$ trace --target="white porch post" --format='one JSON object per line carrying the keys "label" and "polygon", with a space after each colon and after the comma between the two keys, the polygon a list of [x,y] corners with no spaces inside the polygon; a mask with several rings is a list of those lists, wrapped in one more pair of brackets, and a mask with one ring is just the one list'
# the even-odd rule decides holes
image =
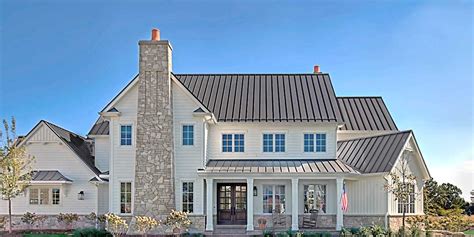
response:
{"label": "white porch post", "polygon": [[213,231],[213,179],[211,178],[206,178],[206,196],[207,200],[206,207],[206,231]]}
{"label": "white porch post", "polygon": [[254,179],[252,178],[247,178],[247,231],[252,231],[254,230],[254,226],[253,205],[253,193]]}
{"label": "white porch post", "polygon": [[341,201],[343,185],[343,178],[337,178],[336,181],[336,191],[337,203],[336,222],[336,230],[341,230],[343,225],[343,214]]}
{"label": "white porch post", "polygon": [[299,228],[298,219],[298,198],[299,200],[298,193],[298,178],[292,178],[292,221],[291,229],[294,230],[298,230]]}

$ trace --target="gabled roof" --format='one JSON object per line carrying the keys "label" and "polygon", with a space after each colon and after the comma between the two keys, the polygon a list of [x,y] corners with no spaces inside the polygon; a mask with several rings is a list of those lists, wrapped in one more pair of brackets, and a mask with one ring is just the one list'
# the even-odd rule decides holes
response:
{"label": "gabled roof", "polygon": [[42,170],[37,170],[32,172],[32,178],[31,180],[35,182],[65,182],[69,183],[73,181],[72,180],[64,176],[63,174],[56,170],[50,170],[46,171]]}
{"label": "gabled roof", "polygon": [[340,141],[337,143],[337,159],[339,159],[362,173],[375,173],[390,172],[392,168],[395,164],[405,145],[412,131],[402,131],[383,135],[362,138]]}
{"label": "gabled roof", "polygon": [[342,130],[398,130],[396,125],[385,104],[382,97],[338,97],[337,100],[345,125],[338,129]]}
{"label": "gabled roof", "polygon": [[218,121],[224,122],[241,121],[308,121],[331,122],[342,122],[331,80],[328,74],[319,73],[317,74],[173,74],[178,80],[206,109],[214,114]]}
{"label": "gabled roof", "polygon": [[280,173],[284,174],[299,173],[308,173],[312,174],[321,173],[327,174],[328,173],[348,173],[357,174],[358,172],[340,160],[296,159],[279,159],[269,160],[265,159],[255,160],[239,160],[231,159],[225,160],[209,160],[206,166],[204,172],[209,173]]}
{"label": "gabled roof", "polygon": [[33,131],[42,123],[43,123],[51,129],[76,155],[87,165],[89,169],[97,175],[101,173],[98,169],[94,164],[94,156],[92,156],[90,148],[86,138],[67,130],[45,120],[42,120],[28,133],[27,138],[31,133]]}

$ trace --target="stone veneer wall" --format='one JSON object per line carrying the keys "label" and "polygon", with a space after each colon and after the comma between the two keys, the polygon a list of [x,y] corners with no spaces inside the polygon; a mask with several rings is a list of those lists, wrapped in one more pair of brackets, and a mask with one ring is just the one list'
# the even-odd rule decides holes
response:
{"label": "stone veneer wall", "polygon": [[134,209],[134,215],[145,215],[160,218],[162,218],[175,208],[173,154],[174,149],[173,144],[173,123],[171,81],[171,69],[172,63],[171,56],[172,50],[168,41],[160,40],[162,41],[139,41],[140,52],[138,92],[138,107],[137,124],[135,182]]}
{"label": "stone veneer wall", "polygon": [[[42,216],[46,216],[45,222],[41,223],[36,223],[32,226],[25,223],[21,221],[22,215],[12,215],[12,225],[14,230],[45,229],[61,229],[59,230],[68,229],[72,229],[88,227],[95,227],[96,225],[95,221],[90,220],[85,217],[85,215],[79,215],[79,220],[75,222],[70,226],[67,226],[63,223],[59,223],[57,220],[58,215],[40,215]],[[4,230],[5,232],[8,228],[8,215],[1,215],[0,219],[4,219],[3,228],[0,228],[0,231]]]}
{"label": "stone veneer wall", "polygon": [[348,215],[344,215],[343,219],[343,223],[344,227],[357,227],[366,226],[374,224],[382,226],[386,225],[385,224],[385,217],[383,216],[368,216],[352,215],[354,216]]}

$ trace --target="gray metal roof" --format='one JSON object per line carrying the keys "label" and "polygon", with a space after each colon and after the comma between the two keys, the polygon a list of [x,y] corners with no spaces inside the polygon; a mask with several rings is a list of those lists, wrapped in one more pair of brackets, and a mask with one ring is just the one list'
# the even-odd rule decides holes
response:
{"label": "gray metal roof", "polygon": [[320,73],[316,74],[173,74],[203,106],[214,114],[218,121],[311,121],[334,122],[342,122],[334,90],[328,74]]}
{"label": "gray metal roof", "polygon": [[94,157],[91,153],[90,145],[86,140],[86,138],[69,131],[56,125],[44,120],[42,120],[62,141],[68,145],[85,164],[97,175],[101,173],[97,167],[95,167]]}
{"label": "gray metal roof", "polygon": [[354,169],[339,160],[328,160],[306,159],[290,159],[258,160],[233,160],[209,160],[204,171],[212,173],[358,173]]}
{"label": "gray metal roof", "polygon": [[109,121],[102,120],[97,120],[96,122],[91,129],[88,134],[89,135],[109,135]]}
{"label": "gray metal roof", "polygon": [[338,142],[337,153],[337,158],[345,162],[346,164],[363,173],[373,173],[388,172],[391,170],[411,133],[411,131],[402,131],[383,135],[347,140]]}
{"label": "gray metal roof", "polygon": [[57,181],[72,182],[72,180],[67,178],[58,171],[57,170],[53,171],[44,171],[38,170],[40,171],[33,171],[32,174],[32,181]]}
{"label": "gray metal roof", "polygon": [[382,98],[380,97],[338,97],[337,99],[341,113],[341,115],[345,123],[345,125],[338,129],[342,130],[398,130],[396,125],[389,112]]}

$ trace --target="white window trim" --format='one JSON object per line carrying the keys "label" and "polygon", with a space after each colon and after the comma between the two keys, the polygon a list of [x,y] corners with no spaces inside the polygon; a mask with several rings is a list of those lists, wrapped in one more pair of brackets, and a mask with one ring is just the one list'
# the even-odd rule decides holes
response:
{"label": "white window trim", "polygon": [[[64,201],[64,197],[65,197],[63,188],[61,187],[63,186],[40,186],[35,185],[33,186],[29,186],[27,189],[26,200],[27,198],[28,205],[33,206],[43,207],[46,206],[62,206],[62,205]],[[30,201],[31,189],[38,189],[38,198],[40,194],[39,191],[39,189],[48,189],[48,203],[46,204],[31,204]],[[59,189],[60,191],[60,197],[59,204],[53,204],[52,195],[52,189]],[[39,203],[39,198],[38,201]]]}
{"label": "white window trim", "polygon": [[179,189],[180,197],[180,205],[178,210],[183,211],[184,211],[183,208],[184,201],[183,200],[183,184],[186,183],[193,183],[193,203],[192,201],[193,207],[193,212],[187,214],[192,215],[196,213],[196,200],[195,202],[196,194],[196,180],[194,179],[183,179],[181,180],[180,181],[180,191]]}
{"label": "white window trim", "polygon": [[[135,125],[133,122],[120,122],[118,126],[118,144],[119,148],[124,149],[129,149],[135,147],[136,134],[136,130]],[[131,131],[132,133],[131,140],[132,138],[131,145],[122,145],[121,142],[121,127],[124,126],[131,126]]]}
{"label": "white window trim", "polygon": [[[417,183],[416,180],[413,180],[413,182],[408,182],[408,183],[413,185],[414,191],[414,197],[415,195],[413,202],[413,212],[407,212],[404,214],[409,215],[414,215],[418,214],[417,208],[417,204],[418,198],[423,198],[423,195],[420,196],[422,197],[417,197],[417,195],[419,195],[417,187]],[[399,200],[394,200],[395,204],[395,208],[396,208],[395,214],[397,214],[402,215],[403,213],[404,212],[400,212],[398,207],[399,205]],[[407,205],[410,205],[410,203],[407,203]]]}
{"label": "white window trim", "polygon": [[[302,135],[302,150],[304,154],[310,154],[314,153],[319,154],[324,154],[328,153],[328,137],[327,132],[309,131],[304,131]],[[314,136],[313,147],[314,145],[314,151],[312,152],[306,152],[304,149],[304,135],[306,134],[313,134]],[[316,144],[316,134],[324,134],[326,137],[326,144],[325,148],[326,148],[324,152],[317,151]]]}
{"label": "white window trim", "polygon": [[[196,130],[197,132],[196,125],[198,123],[192,122],[182,122],[184,123],[180,123],[180,133],[179,137],[180,139],[179,141],[180,147],[187,148],[191,148],[196,146]],[[193,126],[193,144],[191,145],[185,145],[183,144],[183,140],[184,126]]]}
{"label": "white window trim", "polygon": [[[261,145],[260,153],[266,155],[276,155],[287,154],[288,152],[288,135],[287,131],[263,131],[261,132],[260,141],[260,147]],[[276,152],[275,149],[276,145],[276,141],[275,134],[284,134],[285,136],[285,151],[283,152]],[[264,134],[273,134],[273,151],[271,152],[265,152],[264,149],[264,140],[263,138]]]}
{"label": "white window trim", "polygon": [[[275,189],[276,191],[276,186],[283,186],[284,188],[285,194],[284,192],[285,198],[285,209],[283,213],[281,214],[287,214],[287,204],[288,206],[287,200],[288,194],[287,189],[287,185],[285,184],[279,184],[275,183],[273,184],[267,183],[265,183],[261,185],[262,191],[262,198],[261,196],[262,204],[262,214],[265,215],[272,215],[273,212],[274,209],[275,211],[275,203],[276,197],[275,199],[276,194]],[[264,204],[265,204],[263,199],[264,195],[264,186],[271,186],[272,188],[272,212],[270,213],[268,213],[264,212]]]}
{"label": "white window trim", "polygon": [[[119,179],[118,182],[118,211],[117,213],[124,216],[132,216],[134,212],[134,198],[135,192],[134,185],[134,181],[129,179]],[[121,210],[121,202],[120,198],[121,192],[121,183],[125,183],[127,182],[131,183],[131,212],[129,213],[122,213]]]}
{"label": "white window trim", "polygon": [[[219,148],[220,152],[222,155],[237,154],[243,154],[247,152],[247,144],[246,139],[247,141],[247,135],[246,131],[242,131],[235,130],[231,131],[221,131],[220,134],[219,138],[220,142],[220,146]],[[235,152],[234,135],[237,134],[243,134],[244,136],[244,151],[242,152]],[[232,151],[230,152],[223,152],[223,141],[222,136],[225,134],[231,134],[232,136]]]}

